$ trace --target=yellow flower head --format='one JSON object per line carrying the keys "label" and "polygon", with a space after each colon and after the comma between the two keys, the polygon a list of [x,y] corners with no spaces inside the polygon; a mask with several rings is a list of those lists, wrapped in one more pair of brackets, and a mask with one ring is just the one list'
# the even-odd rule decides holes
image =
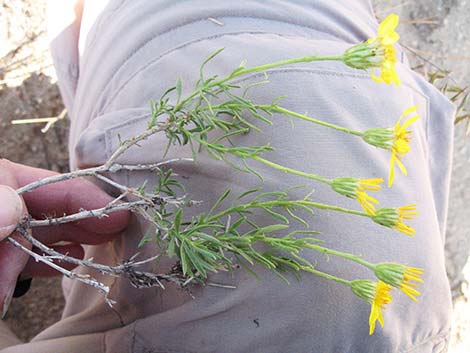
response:
{"label": "yellow flower head", "polygon": [[389,84],[393,83],[399,86],[400,80],[395,69],[395,65],[397,61],[396,56],[396,51],[393,45],[399,40],[399,35],[395,30],[399,21],[399,17],[395,14],[390,14],[385,20],[380,23],[378,30],[377,37],[369,39],[352,47],[345,52],[343,58],[344,63],[349,66],[357,69],[380,68],[380,77],[371,72],[371,77],[377,82]]}
{"label": "yellow flower head", "polygon": [[419,284],[410,282],[413,281],[423,283],[425,282],[419,277],[424,273],[424,269],[410,267],[406,267],[406,271],[403,275],[403,280],[400,285],[399,289],[410,298],[415,301],[419,301],[415,298],[421,294],[416,289]]}
{"label": "yellow flower head", "polygon": [[416,232],[413,228],[407,225],[402,221],[407,220],[411,220],[419,214],[416,211],[416,204],[409,204],[411,205],[404,206],[397,208],[398,214],[398,219],[397,223],[394,228],[399,231],[410,236],[414,235]]}
{"label": "yellow flower head", "polygon": [[390,84],[394,82],[395,86],[400,84],[400,80],[395,70],[396,58],[396,51],[393,46],[400,38],[398,34],[395,30],[399,22],[399,17],[395,14],[390,14],[387,18],[380,23],[378,30],[378,34],[376,38],[372,38],[368,40],[368,44],[373,44],[377,47],[377,51],[376,55],[382,59],[380,69],[381,67],[380,77],[373,74],[371,75],[375,82]]}
{"label": "yellow flower head", "polygon": [[411,132],[406,128],[419,119],[419,115],[417,114],[414,115],[407,120],[401,125],[400,124],[401,120],[406,116],[416,111],[418,107],[414,106],[405,110],[400,117],[398,121],[394,127],[393,135],[393,144],[391,148],[392,155],[390,161],[390,171],[389,175],[388,186],[391,187],[393,183],[394,178],[394,174],[395,162],[406,177],[407,174],[406,169],[401,161],[404,155],[410,151],[410,139]]}
{"label": "yellow flower head", "polygon": [[395,263],[380,263],[375,266],[374,271],[377,277],[382,281],[397,288],[414,301],[418,301],[416,297],[421,293],[417,290],[418,284],[410,281],[425,283],[420,277],[424,272],[424,270],[420,268],[410,267]]}
{"label": "yellow flower head", "polygon": [[375,222],[383,226],[390,228],[395,229],[407,235],[412,236],[417,232],[411,227],[404,223],[404,220],[410,220],[417,216],[416,207],[415,203],[410,205],[404,206],[396,208],[383,208],[376,210],[375,214],[370,217]]}
{"label": "yellow flower head", "polygon": [[357,195],[357,199],[359,203],[368,214],[373,215],[375,212],[375,208],[373,204],[378,204],[378,201],[374,198],[368,195],[365,191],[379,191],[381,187],[380,184],[384,180],[380,178],[373,178],[371,179],[363,179],[359,181],[358,186]]}
{"label": "yellow flower head", "polygon": [[348,177],[343,177],[341,178],[336,178],[332,180],[331,187],[337,192],[349,198],[356,199],[363,208],[369,215],[373,215],[375,212],[375,208],[374,204],[380,203],[374,198],[368,195],[366,191],[379,191],[381,188],[380,184],[384,180],[380,178],[360,179]]}
{"label": "yellow flower head", "polygon": [[388,150],[391,152],[390,166],[388,185],[390,188],[393,184],[395,172],[395,165],[396,163],[405,176],[408,172],[401,161],[406,154],[410,151],[411,131],[406,129],[419,119],[419,115],[415,114],[412,116],[401,125],[400,124],[403,118],[417,111],[417,106],[412,106],[404,111],[399,118],[395,126],[386,128],[372,128],[367,130],[362,133],[362,137],[364,141],[373,146]]}
{"label": "yellow flower head", "polygon": [[370,329],[369,334],[372,335],[375,329],[377,319],[383,328],[384,325],[384,319],[381,310],[386,308],[384,306],[392,301],[392,297],[390,293],[393,287],[379,280],[377,283],[372,282],[368,280],[355,280],[351,282],[351,288],[354,294],[355,294],[362,299],[371,304],[371,310],[369,318],[369,325]]}
{"label": "yellow flower head", "polygon": [[376,321],[378,320],[381,326],[384,327],[384,320],[383,315],[381,310],[386,308],[384,306],[392,301],[392,297],[390,293],[393,287],[381,281],[378,281],[376,286],[375,295],[371,304],[371,310],[369,318],[369,325],[370,329],[369,334],[371,335],[374,333]]}

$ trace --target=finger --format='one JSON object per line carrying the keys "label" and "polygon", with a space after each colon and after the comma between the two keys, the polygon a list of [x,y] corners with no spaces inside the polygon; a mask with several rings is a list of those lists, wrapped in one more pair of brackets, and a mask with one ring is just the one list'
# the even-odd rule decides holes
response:
{"label": "finger", "polygon": [[18,233],[10,234],[16,227],[19,221],[27,212],[23,202],[14,190],[18,185],[14,176],[8,169],[0,168],[0,200],[1,204],[0,211],[0,227],[1,231],[0,242],[0,311],[3,317],[8,309],[16,284],[16,280],[23,269],[28,259],[28,255],[5,240],[3,240],[5,237],[10,236],[24,246],[31,249],[31,245]]}
{"label": "finger", "polygon": [[[5,185],[0,185],[0,201],[2,206],[0,208],[0,240],[2,240],[11,234],[18,224],[25,213],[24,204],[20,197],[12,187]],[[9,180],[5,180],[11,184],[9,185],[14,184]],[[3,181],[0,175],[0,183]]]}
{"label": "finger", "polygon": [[79,240],[80,244],[95,245],[107,242],[112,240],[121,233],[107,234],[97,233],[89,231],[77,225],[68,223],[56,226],[41,227],[37,227],[32,230],[33,236],[38,240],[46,244],[53,244],[60,241],[75,242]]}
{"label": "finger", "polygon": [[[114,199],[94,184],[81,178],[46,185],[22,195],[28,207],[30,214],[37,219],[43,219],[46,215],[59,216],[76,213],[82,209],[89,210],[104,207]],[[109,214],[109,217],[85,219],[80,221],[77,226],[89,231],[102,234],[111,234],[120,232],[126,227],[129,221],[130,215],[128,211],[121,211]],[[40,179],[58,174],[47,170],[26,166],[3,160],[7,164],[14,175],[20,187]]]}
{"label": "finger", "polygon": [[[58,271],[45,264],[41,262],[38,262],[31,257],[30,257],[24,269],[21,274],[21,278],[48,277],[62,275]],[[67,244],[69,245],[57,246],[52,246],[53,249],[65,255],[79,259],[83,259],[84,255],[84,251],[82,247],[78,244]],[[75,269],[76,265],[63,261],[55,260],[54,262],[64,269],[69,270]],[[34,247],[34,252],[43,255],[43,253],[38,249]]]}

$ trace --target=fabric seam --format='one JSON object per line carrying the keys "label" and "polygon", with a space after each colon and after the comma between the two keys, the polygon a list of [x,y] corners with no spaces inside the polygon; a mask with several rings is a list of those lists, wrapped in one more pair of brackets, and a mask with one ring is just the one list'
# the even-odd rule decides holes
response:
{"label": "fabric seam", "polygon": [[[285,68],[283,69],[272,69],[267,71],[268,75],[279,74],[294,72],[306,73],[314,75],[338,76],[339,77],[354,77],[360,79],[369,79],[368,75],[352,72],[319,69],[301,68]],[[111,152],[112,144],[107,140],[111,139],[111,133],[117,129],[119,129],[134,123],[139,120],[148,116],[150,112],[139,115],[131,120],[127,120],[119,124],[117,124],[107,129],[105,137],[106,141],[106,157],[109,158]],[[428,107],[429,99],[426,95],[420,92],[407,83],[403,83],[402,85],[410,89],[415,93],[419,95],[427,102],[426,113],[426,119],[425,134],[428,142],[428,131],[429,109]],[[264,75],[260,73],[256,73],[245,77],[239,80],[235,80],[234,83],[240,83],[255,77]]]}
{"label": "fabric seam", "polygon": [[99,33],[99,29],[104,25],[103,23],[115,12],[119,10],[126,1],[127,0],[119,0],[122,2],[115,7],[110,9],[107,8],[109,5],[104,9],[96,20],[92,27],[90,28],[89,32],[93,31],[93,36],[89,38],[89,43],[86,43],[84,51],[88,50],[93,47],[96,41],[97,35]]}
{"label": "fabric seam", "polygon": [[[153,64],[163,59],[167,56],[177,51],[198,43],[215,39],[232,36],[234,37],[249,34],[254,36],[259,35],[272,35],[287,39],[296,39],[317,40],[321,40],[302,36],[288,35],[274,32],[262,31],[242,31],[238,32],[233,32],[221,33],[185,42],[178,46],[167,50],[157,57],[146,63],[134,72],[119,86],[111,97],[107,101],[107,102],[97,115],[99,115],[108,108],[108,107],[127,85],[131,81],[139,74]],[[121,66],[125,66],[134,55],[129,55]],[[112,74],[111,79],[107,82],[111,82],[115,77],[119,69]],[[142,47],[156,38],[156,36],[143,45]],[[102,91],[106,90],[107,86]]]}
{"label": "fabric seam", "polygon": [[448,332],[446,333],[439,333],[435,335],[431,336],[416,344],[410,347],[405,350],[400,351],[399,353],[412,353],[421,346],[432,341],[438,341],[434,345],[434,346],[438,344],[449,337],[450,333]]}
{"label": "fabric seam", "polygon": [[102,336],[102,344],[103,352],[105,353],[107,352],[106,339],[106,331]]}
{"label": "fabric seam", "polygon": [[[414,344],[410,347],[404,349],[397,352],[399,353],[412,353],[421,346],[429,342],[438,340],[437,344],[449,337],[449,333],[444,334],[440,333],[429,337],[418,343]],[[208,351],[197,351],[199,352],[177,349],[174,347],[162,346],[151,347],[146,353],[211,353]],[[135,345],[131,353],[135,353]],[[134,325],[134,331],[136,326]]]}
{"label": "fabric seam", "polygon": [[[208,20],[204,18],[205,19],[199,19],[182,24],[175,27],[162,32],[156,33],[150,38],[146,40],[135,50],[130,53],[123,62],[122,66],[128,61],[136,54],[157,37],[163,35],[171,33],[185,26],[191,25],[202,22],[206,22]],[[270,18],[264,17],[242,16],[221,16],[221,18],[244,18],[256,20],[263,20],[275,22],[280,23],[286,23],[290,25],[306,28],[316,31],[321,32],[320,29],[305,25],[296,23],[291,21],[282,21]],[[334,38],[342,41],[345,39],[328,33],[324,33]],[[91,50],[94,43],[90,43],[87,50]],[[111,79],[107,82],[110,82],[114,77],[117,71],[116,71],[111,75]],[[112,11],[116,10],[127,1],[125,0],[119,5],[120,6]],[[97,31],[96,31],[92,42],[96,41],[94,39],[96,36]],[[100,22],[105,21],[101,17]]]}

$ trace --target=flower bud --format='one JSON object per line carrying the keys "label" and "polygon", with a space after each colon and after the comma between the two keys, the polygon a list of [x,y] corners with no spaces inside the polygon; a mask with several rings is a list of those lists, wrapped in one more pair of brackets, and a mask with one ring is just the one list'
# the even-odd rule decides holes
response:
{"label": "flower bud", "polygon": [[371,75],[372,79],[377,82],[389,84],[393,83],[399,86],[400,80],[395,69],[395,65],[397,61],[395,48],[392,46],[398,41],[399,36],[395,29],[398,25],[399,19],[397,15],[391,13],[379,26],[377,37],[371,38],[348,49],[343,55],[343,62],[347,65],[356,69],[369,69],[380,68],[380,76],[376,76],[371,69]]}
{"label": "flower bud", "polygon": [[371,310],[369,318],[369,323],[370,329],[369,334],[372,335],[375,329],[377,319],[383,328],[384,325],[384,318],[381,310],[385,309],[385,305],[392,301],[392,297],[390,293],[393,287],[381,281],[375,283],[368,280],[355,280],[351,282],[351,289],[357,296],[371,304]]}
{"label": "flower bud", "polygon": [[403,206],[398,208],[383,208],[376,210],[375,214],[370,217],[375,222],[383,226],[390,228],[395,229],[407,235],[412,236],[417,232],[413,228],[407,225],[402,221],[406,220],[410,220],[417,216],[416,205],[412,204],[412,205]]}
{"label": "flower bud", "polygon": [[351,289],[355,295],[367,302],[371,304],[373,300],[375,295],[376,287],[376,283],[373,282],[369,280],[355,280],[351,282]]}
{"label": "flower bud", "polygon": [[417,284],[409,281],[424,283],[424,282],[420,277],[424,272],[424,270],[420,268],[408,267],[401,264],[393,263],[378,263],[375,267],[374,271],[377,277],[382,281],[392,286],[401,290],[405,294],[413,300],[417,301],[416,295],[417,296],[421,295],[417,290]]}
{"label": "flower bud", "polygon": [[363,208],[369,215],[373,215],[375,212],[375,206],[372,204],[378,204],[377,200],[366,193],[366,191],[379,191],[381,187],[378,185],[384,181],[380,178],[366,179],[361,179],[349,177],[340,177],[332,180],[331,187],[337,192],[349,198],[356,199]]}
{"label": "flower bud", "polygon": [[363,136],[363,140],[371,145],[387,150],[392,150],[394,139],[394,132],[392,128],[372,128],[364,131]]}

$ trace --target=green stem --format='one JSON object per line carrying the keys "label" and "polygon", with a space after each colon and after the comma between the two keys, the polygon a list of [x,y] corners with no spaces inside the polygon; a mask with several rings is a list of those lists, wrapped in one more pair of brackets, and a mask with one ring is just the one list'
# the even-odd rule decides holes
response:
{"label": "green stem", "polygon": [[283,60],[272,63],[256,66],[249,68],[244,69],[239,71],[234,74],[227,76],[222,83],[239,76],[255,72],[261,72],[273,68],[292,64],[301,63],[307,63],[317,61],[343,61],[343,55],[339,56],[307,56],[291,59]]}
{"label": "green stem", "polygon": [[272,63],[256,66],[239,70],[219,80],[212,82],[206,86],[197,89],[187,97],[179,102],[175,107],[175,111],[179,110],[183,106],[189,101],[195,97],[203,92],[203,89],[207,91],[207,90],[220,85],[224,83],[237,77],[251,73],[258,72],[262,72],[269,69],[282,66],[299,63],[307,63],[317,61],[343,61],[343,54],[338,56],[306,56],[298,58],[283,60]]}
{"label": "green stem", "polygon": [[371,218],[372,217],[368,214],[364,212],[348,209],[337,206],[330,205],[313,202],[314,201],[300,200],[302,201],[295,201],[303,205],[310,206],[320,209],[323,209],[336,211],[360,216],[365,217]]}
{"label": "green stem", "polygon": [[362,137],[364,133],[357,131],[353,130],[329,123],[310,117],[306,115],[302,114],[277,106],[263,105],[259,105],[258,108],[266,109],[283,114],[292,116],[303,120],[311,122],[340,131],[357,136]]}
{"label": "green stem", "polygon": [[344,258],[353,261],[366,267],[374,271],[375,265],[367,261],[360,258],[359,256],[334,250],[313,244],[304,245],[309,248],[325,254],[329,254]]}
{"label": "green stem", "polygon": [[247,204],[235,206],[220,212],[208,218],[207,221],[208,222],[214,221],[228,214],[242,211],[247,209],[254,208],[264,207],[287,206],[291,206],[300,205],[313,207],[319,209],[331,210],[370,218],[370,215],[364,212],[353,210],[331,205],[319,203],[307,200],[275,200],[271,201],[259,202],[254,202]]}
{"label": "green stem", "polygon": [[301,176],[310,179],[318,181],[325,183],[329,185],[331,184],[331,180],[316,174],[303,172],[283,166],[265,159],[259,156],[256,155],[252,157],[251,158],[260,162],[273,168],[287,173]]}
{"label": "green stem", "polygon": [[351,285],[351,281],[346,280],[320,271],[308,266],[302,266],[301,270],[315,274],[326,279],[334,281],[339,283],[344,284],[350,287]]}

